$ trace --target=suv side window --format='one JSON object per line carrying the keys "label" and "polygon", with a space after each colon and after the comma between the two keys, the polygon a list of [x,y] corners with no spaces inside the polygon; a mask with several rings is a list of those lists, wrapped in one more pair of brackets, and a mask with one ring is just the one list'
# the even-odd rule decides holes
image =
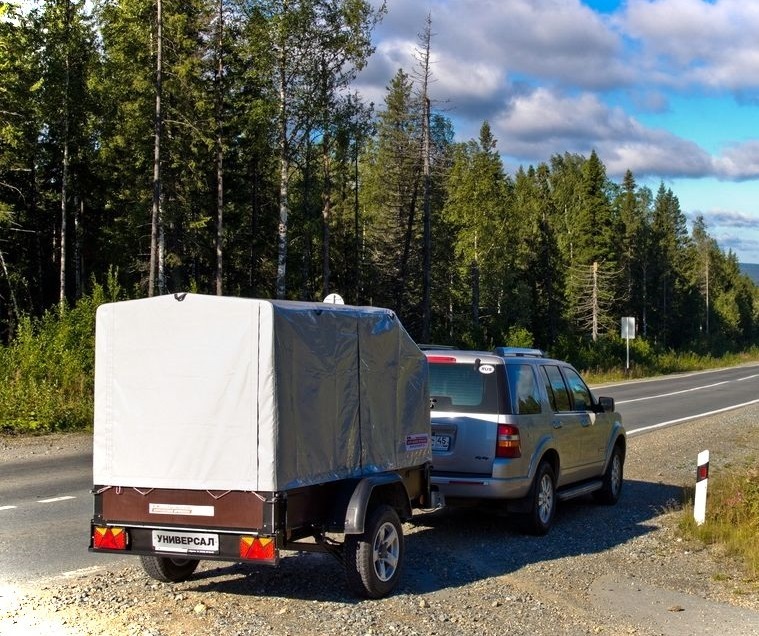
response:
{"label": "suv side window", "polygon": [[543,374],[546,388],[551,404],[555,412],[566,411],[571,411],[571,406],[570,397],[564,379],[558,366],[552,365],[545,365],[541,367]]}
{"label": "suv side window", "polygon": [[541,400],[537,382],[531,365],[521,364],[507,364],[507,371],[511,395],[514,396],[513,412],[517,414],[536,414],[541,412]]}
{"label": "suv side window", "polygon": [[581,411],[592,410],[593,400],[589,389],[579,375],[571,368],[564,367],[563,370],[565,376],[574,402],[574,410]]}

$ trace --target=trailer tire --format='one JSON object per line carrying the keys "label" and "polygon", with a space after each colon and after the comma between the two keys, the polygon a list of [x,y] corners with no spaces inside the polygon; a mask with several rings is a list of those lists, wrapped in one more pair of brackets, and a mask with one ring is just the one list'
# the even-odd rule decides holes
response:
{"label": "trailer tire", "polygon": [[150,577],[162,582],[180,582],[189,579],[196,569],[199,563],[199,559],[185,559],[155,556],[142,556],[140,557],[143,568]]}
{"label": "trailer tire", "polygon": [[405,550],[403,532],[398,513],[389,505],[380,505],[370,511],[366,521],[364,533],[359,535],[346,535],[344,547],[344,558],[347,580],[350,589],[359,596],[367,598],[381,598],[390,593],[397,585],[400,575]]}

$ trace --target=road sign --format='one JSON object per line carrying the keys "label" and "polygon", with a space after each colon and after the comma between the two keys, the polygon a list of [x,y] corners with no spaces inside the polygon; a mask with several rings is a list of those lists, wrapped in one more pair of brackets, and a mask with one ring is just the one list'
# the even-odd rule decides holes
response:
{"label": "road sign", "polygon": [[621,317],[621,339],[635,339],[635,317]]}

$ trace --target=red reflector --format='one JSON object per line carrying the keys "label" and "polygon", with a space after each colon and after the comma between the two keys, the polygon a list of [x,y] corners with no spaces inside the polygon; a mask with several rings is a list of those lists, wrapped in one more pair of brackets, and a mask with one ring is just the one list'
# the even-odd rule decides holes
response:
{"label": "red reflector", "polygon": [[519,431],[517,427],[511,425],[499,424],[498,427],[496,451],[496,457],[501,458],[517,458],[521,457],[521,443]]}
{"label": "red reflector", "polygon": [[126,550],[126,539],[127,535],[124,528],[112,527],[95,527],[93,531],[93,546],[95,549]]}
{"label": "red reflector", "polygon": [[439,363],[448,364],[457,362],[456,358],[452,356],[439,356],[433,355],[431,356],[427,356],[428,362],[433,363]]}
{"label": "red reflector", "polygon": [[264,537],[242,536],[240,538],[239,549],[240,559],[276,562],[277,558],[277,552],[274,539],[270,537]]}

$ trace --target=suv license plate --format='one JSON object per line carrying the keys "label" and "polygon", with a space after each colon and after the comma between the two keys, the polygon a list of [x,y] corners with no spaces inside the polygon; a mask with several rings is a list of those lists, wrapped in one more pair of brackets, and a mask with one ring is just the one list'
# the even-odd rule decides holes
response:
{"label": "suv license plate", "polygon": [[153,548],[158,551],[167,552],[173,552],[187,554],[219,554],[219,535],[210,533],[198,533],[180,532],[164,530],[152,530],[152,537]]}
{"label": "suv license plate", "polygon": [[448,451],[450,448],[451,437],[448,435],[438,435],[432,434],[432,451]]}

